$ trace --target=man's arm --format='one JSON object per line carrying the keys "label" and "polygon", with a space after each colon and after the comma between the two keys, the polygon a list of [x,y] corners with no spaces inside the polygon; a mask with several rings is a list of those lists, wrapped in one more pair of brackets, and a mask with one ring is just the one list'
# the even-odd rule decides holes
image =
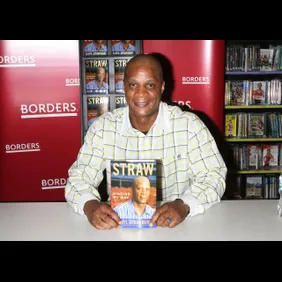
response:
{"label": "man's arm", "polygon": [[69,175],[65,189],[65,197],[68,203],[80,214],[84,214],[83,208],[85,203],[90,200],[96,200],[100,201],[100,195],[97,189],[103,178],[103,171],[105,168],[105,162],[103,158],[103,144],[102,131],[94,128],[96,127],[91,127],[88,131],[85,137],[84,142],[79,152],[76,160],[73,164],[68,171]]}
{"label": "man's arm", "polygon": [[192,216],[203,213],[212,206],[220,201],[226,189],[226,181],[227,167],[220,153],[213,137],[208,129],[202,121],[196,115],[190,119],[188,126],[189,134],[188,155],[189,167],[190,167],[189,171],[192,175],[192,184],[180,198],[190,207],[189,216]]}

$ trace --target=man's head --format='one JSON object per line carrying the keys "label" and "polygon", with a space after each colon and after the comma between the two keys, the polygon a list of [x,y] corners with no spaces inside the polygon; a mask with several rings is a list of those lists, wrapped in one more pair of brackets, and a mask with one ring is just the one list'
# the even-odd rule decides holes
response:
{"label": "man's head", "polygon": [[104,80],[106,73],[104,68],[103,67],[99,67],[98,69],[97,67],[96,76],[96,80],[101,82],[104,81]]}
{"label": "man's head", "polygon": [[151,55],[147,54],[140,54],[137,55],[127,62],[125,69],[124,78],[124,84],[125,94],[128,106],[129,106],[130,114],[136,117],[148,117],[153,115],[157,115],[162,94],[164,90],[165,84],[163,80],[163,73],[162,68],[160,62],[156,58]]}
{"label": "man's head", "polygon": [[151,187],[150,182],[148,178],[144,176],[140,176],[136,178],[135,177],[132,188],[133,195],[132,200],[137,203],[140,204],[146,204],[148,199],[150,195],[150,189]]}
{"label": "man's head", "polygon": [[107,104],[100,104],[99,107],[98,112],[100,113],[98,115],[100,116],[107,112],[108,112],[108,108]]}

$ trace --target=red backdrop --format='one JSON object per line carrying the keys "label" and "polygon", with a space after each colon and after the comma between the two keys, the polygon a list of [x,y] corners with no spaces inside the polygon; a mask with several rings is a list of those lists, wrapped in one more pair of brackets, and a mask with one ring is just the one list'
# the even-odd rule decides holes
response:
{"label": "red backdrop", "polygon": [[[67,171],[75,159],[81,144],[81,105],[78,40],[1,40],[0,45],[0,98],[1,152],[0,201],[64,201],[64,187],[67,177]],[[190,105],[192,109],[204,112],[218,127],[222,132],[223,118],[224,71],[224,40],[143,40],[143,49],[144,53],[155,52],[162,54],[171,62],[174,85],[172,100]]]}
{"label": "red backdrop", "polygon": [[1,180],[1,201],[35,201],[64,200],[64,186],[67,176],[67,171],[70,165],[74,160],[81,144],[81,128],[79,70],[78,40],[1,40],[0,44],[1,112],[1,167],[2,171]]}
{"label": "red backdrop", "polygon": [[144,53],[159,53],[166,57],[172,66],[172,72],[174,83],[173,95],[171,99],[181,104],[189,104],[193,110],[202,112],[207,115],[216,126],[221,133],[223,129],[224,75],[224,52],[225,44],[224,40],[144,40],[143,49]]}

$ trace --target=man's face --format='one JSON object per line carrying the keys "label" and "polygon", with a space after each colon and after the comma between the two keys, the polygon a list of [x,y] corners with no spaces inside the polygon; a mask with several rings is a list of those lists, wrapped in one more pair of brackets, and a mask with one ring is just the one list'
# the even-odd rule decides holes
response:
{"label": "man's face", "polygon": [[136,203],[137,202],[139,204],[146,204],[148,199],[150,195],[150,184],[149,180],[145,178],[141,178],[136,180],[135,189],[133,189],[133,197]]}
{"label": "man's face", "polygon": [[161,100],[161,95],[164,89],[164,81],[162,84],[160,75],[156,66],[152,63],[141,64],[139,63],[134,63],[128,68],[124,83],[124,87],[126,99],[129,107],[130,114],[131,114],[137,117],[148,117],[154,114],[158,111],[159,104]]}
{"label": "man's face", "polygon": [[104,113],[108,112],[107,105],[103,105],[105,104],[101,105],[101,108],[99,110],[99,115],[103,115]]}
{"label": "man's face", "polygon": [[103,40],[97,40],[95,41],[99,44],[102,44],[103,42]]}
{"label": "man's face", "polygon": [[99,68],[97,72],[97,78],[95,78],[99,81],[103,81],[105,77],[105,70],[103,68]]}
{"label": "man's face", "polygon": [[124,75],[122,74],[124,73],[116,73],[116,80],[122,80]]}

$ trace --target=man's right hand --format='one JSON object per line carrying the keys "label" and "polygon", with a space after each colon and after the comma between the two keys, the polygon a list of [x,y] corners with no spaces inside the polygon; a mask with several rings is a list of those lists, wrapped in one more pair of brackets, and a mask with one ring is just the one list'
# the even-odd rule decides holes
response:
{"label": "man's right hand", "polygon": [[117,228],[121,225],[121,220],[117,214],[108,204],[99,202],[100,201],[94,200],[90,200],[85,203],[84,208],[84,212],[86,215],[89,221],[95,228],[100,229],[110,229]]}

